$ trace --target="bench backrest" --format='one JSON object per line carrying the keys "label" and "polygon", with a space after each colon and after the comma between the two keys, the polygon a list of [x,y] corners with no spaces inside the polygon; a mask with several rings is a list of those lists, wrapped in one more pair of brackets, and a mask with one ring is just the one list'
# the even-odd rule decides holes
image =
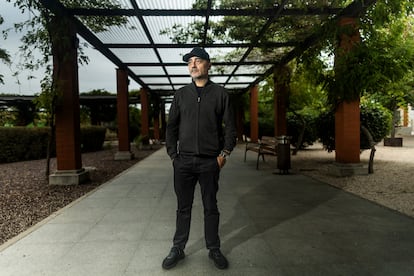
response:
{"label": "bench backrest", "polygon": [[276,146],[278,143],[278,142],[276,137],[266,136],[262,136],[260,140],[260,144],[272,146]]}

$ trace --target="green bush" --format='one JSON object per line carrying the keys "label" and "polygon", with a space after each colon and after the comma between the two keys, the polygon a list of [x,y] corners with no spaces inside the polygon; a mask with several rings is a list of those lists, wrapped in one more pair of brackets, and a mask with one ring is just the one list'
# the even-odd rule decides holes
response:
{"label": "green bush", "polygon": [[324,111],[326,112],[322,112],[316,120],[316,127],[317,135],[320,141],[328,152],[335,150],[335,116],[334,111]]}
{"label": "green bush", "polygon": [[[0,145],[1,149],[0,154],[0,163],[5,163],[29,160],[41,159],[46,157],[49,132],[49,128],[43,128],[9,127],[0,127]],[[88,152],[101,150],[104,142],[106,129],[103,127],[81,127],[81,146],[82,152]],[[51,156],[55,156],[55,147],[52,147]]]}
{"label": "green bush", "polygon": [[85,127],[81,127],[81,136],[80,140],[82,152],[91,152],[95,151],[102,150],[105,139],[106,129],[105,127],[95,126],[89,126]]}
{"label": "green bush", "polygon": [[8,128],[3,126],[0,130],[0,145],[2,150],[0,152],[0,163],[14,162],[19,161],[44,158],[46,156],[46,152],[48,137],[48,129],[44,128],[36,128],[14,127]]}
{"label": "green bush", "polygon": [[299,147],[301,148],[306,147],[313,144],[318,138],[315,125],[316,125],[316,116],[309,114],[304,114],[298,115],[288,111],[287,118],[287,132],[291,139],[290,143],[294,146],[296,146],[298,142],[299,136],[304,129],[304,133],[302,143]]}
{"label": "green bush", "polygon": [[[371,134],[375,143],[380,142],[389,132],[392,116],[388,110],[377,103],[373,103],[366,101],[361,101],[360,110],[360,117],[361,125],[367,128]],[[320,115],[316,122],[316,127],[318,132],[318,136],[325,148],[329,151],[335,150],[335,118],[334,111],[329,111],[321,114]],[[370,148],[368,139],[361,130],[360,145],[361,150]]]}
{"label": "green bush", "polygon": [[[369,102],[367,101],[361,101],[361,115],[360,119],[361,121],[361,125],[365,126],[370,132],[375,143],[379,142],[388,135],[391,127],[392,115],[390,111],[378,103]],[[367,139],[361,132],[361,149],[365,149],[369,148],[369,144]]]}

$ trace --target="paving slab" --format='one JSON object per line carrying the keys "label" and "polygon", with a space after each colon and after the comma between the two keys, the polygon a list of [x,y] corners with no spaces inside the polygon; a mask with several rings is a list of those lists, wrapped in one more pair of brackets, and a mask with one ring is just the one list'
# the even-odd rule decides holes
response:
{"label": "paving slab", "polygon": [[86,196],[64,208],[11,241],[0,247],[0,276],[47,275],[101,275],[285,275],[414,275],[414,219],[333,187],[297,173],[279,175],[271,162],[262,164],[259,170],[255,170],[255,157],[251,154],[245,163],[243,147],[238,146],[229,159],[221,175],[218,201],[221,214],[220,233],[223,253],[228,257],[230,265],[228,270],[220,271],[212,263],[205,248],[203,229],[203,213],[199,188],[196,189],[190,238],[186,250],[186,258],[173,269],[166,271],[161,268],[161,262],[170,249],[174,232],[176,200],[174,193],[172,166],[164,148],[156,152]]}

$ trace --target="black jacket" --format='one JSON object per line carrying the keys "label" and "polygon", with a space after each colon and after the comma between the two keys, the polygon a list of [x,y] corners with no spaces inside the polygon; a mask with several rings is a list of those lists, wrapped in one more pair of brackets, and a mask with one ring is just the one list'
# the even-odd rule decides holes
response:
{"label": "black jacket", "polygon": [[236,133],[234,116],[230,102],[229,95],[224,88],[210,81],[209,80],[199,96],[194,83],[187,85],[176,92],[170,108],[167,127],[166,141],[167,151],[172,160],[179,154],[201,156],[218,156],[222,150],[232,151],[236,143]]}

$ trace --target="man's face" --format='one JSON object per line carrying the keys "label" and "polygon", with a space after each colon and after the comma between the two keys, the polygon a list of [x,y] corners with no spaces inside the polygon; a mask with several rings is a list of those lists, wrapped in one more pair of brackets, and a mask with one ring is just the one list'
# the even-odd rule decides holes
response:
{"label": "man's face", "polygon": [[193,79],[204,79],[208,78],[208,69],[209,71],[211,65],[209,61],[202,59],[198,57],[194,56],[195,57],[191,57],[188,61],[188,67],[190,74]]}

